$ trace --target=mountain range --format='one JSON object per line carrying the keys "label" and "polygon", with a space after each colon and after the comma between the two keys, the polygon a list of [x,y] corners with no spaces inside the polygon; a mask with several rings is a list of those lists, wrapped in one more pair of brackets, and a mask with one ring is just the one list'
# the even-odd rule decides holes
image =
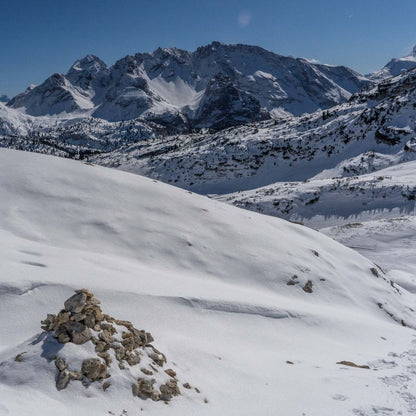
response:
{"label": "mountain range", "polygon": [[75,62],[66,74],[54,74],[39,86],[33,86],[10,100],[7,105],[11,108],[21,109],[27,114],[34,116],[61,114],[74,114],[78,117],[90,116],[110,121],[119,121],[139,118],[160,124],[173,131],[188,132],[194,129],[211,128],[216,130],[265,118],[280,118],[289,115],[299,115],[344,102],[354,93],[371,84],[370,80],[343,66],[337,67],[313,63],[309,60],[278,55],[255,46],[241,45],[230,45],[214,42],[193,52],[172,48],[159,49],[152,53],[140,53],[122,58],[109,68],[99,57],[89,55]]}
{"label": "mountain range", "polygon": [[[226,194],[254,189],[288,181],[297,181],[363,175],[416,158],[414,109],[416,105],[416,69],[405,70],[413,55],[391,61],[376,75],[365,78],[345,68],[314,64],[306,60],[280,56],[256,47],[241,45],[225,45],[215,42],[192,53],[174,49],[158,50],[152,54],[140,54],[124,58],[109,68],[97,58],[90,56],[76,62],[66,75],[54,75],[41,85],[15,97],[6,105],[0,104],[0,145],[78,159],[149,176],[203,194]],[[163,121],[150,118],[150,110],[131,120],[109,121],[97,116],[107,108],[110,120],[119,116],[116,101],[106,102],[110,89],[116,95],[124,91],[133,91],[131,81],[142,83],[144,78],[147,92],[154,98],[157,84],[159,98],[151,103],[165,106],[169,97],[189,99],[191,89],[203,91],[192,115],[197,118],[204,114],[210,128],[189,131],[189,125],[177,124],[183,117],[184,106],[176,106],[175,118]],[[295,103],[305,106],[307,101],[274,95],[277,82],[262,84],[254,75],[267,70],[277,79],[286,80],[285,89],[304,94],[305,88],[293,89],[293,76],[300,82],[298,70],[303,73],[307,67],[317,76],[306,81],[310,92],[323,85],[319,80],[322,73],[337,75],[337,85],[351,85],[348,80],[354,79],[352,92],[363,82],[364,89],[343,95],[340,104],[297,116],[288,113],[288,108]],[[235,119],[236,111],[231,113],[217,101],[209,111],[201,110],[208,101],[208,94],[233,100],[247,99],[249,103],[260,102],[258,117],[248,123],[246,118]],[[227,77],[243,92],[235,95],[224,83]],[[394,68],[400,75],[376,80],[382,71],[385,75]],[[287,106],[284,112],[273,113],[279,103]],[[245,206],[255,208],[256,204],[246,204],[246,197],[240,194]],[[128,95],[132,100],[123,110],[132,109],[133,95]],[[230,200],[242,206],[234,195]],[[286,216],[278,208],[275,215]],[[249,106],[240,106],[238,111],[247,110]],[[84,101],[74,94],[82,92]],[[144,90],[136,86],[135,94]],[[68,111],[77,103],[76,111]],[[258,81],[248,82],[253,77]],[[402,62],[405,66],[398,70]]]}

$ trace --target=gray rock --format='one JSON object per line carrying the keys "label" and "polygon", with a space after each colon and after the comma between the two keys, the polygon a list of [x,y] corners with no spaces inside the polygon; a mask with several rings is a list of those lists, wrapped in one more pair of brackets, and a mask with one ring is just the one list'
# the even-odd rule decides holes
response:
{"label": "gray rock", "polygon": [[126,355],[126,360],[129,365],[132,366],[136,365],[140,363],[140,357],[139,353],[135,351],[132,351],[127,354]]}
{"label": "gray rock", "polygon": [[155,379],[147,379],[139,378],[136,384],[133,385],[132,388],[133,395],[144,399],[146,398],[150,398],[154,393],[153,384],[155,383]]}
{"label": "gray rock", "polygon": [[89,380],[94,381],[109,377],[107,376],[107,366],[98,358],[90,358],[92,359],[87,359],[83,361],[81,371]]}
{"label": "gray rock", "polygon": [[55,365],[60,372],[61,370],[61,372],[67,369],[67,365],[64,359],[59,357],[55,359]]}
{"label": "gray rock", "polygon": [[129,332],[123,332],[122,337],[123,338],[121,342],[123,346],[124,346],[126,350],[133,350],[135,347],[135,342],[133,334]]}
{"label": "gray rock", "polygon": [[58,390],[61,390],[66,388],[70,380],[69,371],[65,369],[65,370],[59,372],[58,375],[56,383],[56,386]]}
{"label": "gray rock", "polygon": [[70,379],[72,380],[76,380],[81,381],[83,378],[83,374],[79,371],[70,371],[69,374]]}
{"label": "gray rock", "polygon": [[58,336],[58,342],[63,343],[65,343],[70,342],[70,338],[66,332],[61,332]]}
{"label": "gray rock", "polygon": [[308,280],[306,284],[304,285],[303,290],[307,293],[312,293],[313,291],[313,282],[309,280]]}
{"label": "gray rock", "polygon": [[67,332],[70,339],[73,343],[78,345],[83,344],[91,339],[92,335],[90,329],[83,324],[79,322],[74,321],[70,321],[63,325]]}
{"label": "gray rock", "polygon": [[154,362],[156,364],[160,366],[160,367],[164,367],[163,366],[166,361],[166,360],[162,354],[155,353],[151,353],[150,355],[149,353],[149,358],[151,358]]}
{"label": "gray rock", "polygon": [[[87,313],[84,319],[84,323],[87,327],[91,328],[95,328],[93,329],[99,331],[100,329],[99,325],[96,324],[95,315],[92,313]],[[97,326],[97,330],[96,328]]]}
{"label": "gray rock", "polygon": [[116,344],[112,344],[112,348],[114,349],[115,353],[116,359],[120,361],[124,359],[125,355],[125,351],[126,352],[124,347],[120,345]]}
{"label": "gray rock", "polygon": [[65,306],[65,310],[74,313],[78,313],[82,312],[87,300],[87,294],[83,292],[79,292],[74,295],[65,301],[64,306]]}
{"label": "gray rock", "polygon": [[152,342],[154,341],[154,340],[151,334],[143,330],[137,330],[136,328],[132,327],[131,326],[130,330],[133,335],[135,343],[135,347],[146,346]]}
{"label": "gray rock", "polygon": [[106,344],[110,344],[112,341],[112,337],[110,332],[106,330],[103,330],[99,335],[100,340],[106,343]]}
{"label": "gray rock", "polygon": [[81,313],[75,313],[73,316],[74,320],[78,322],[81,321],[85,320],[86,316],[85,314]]}
{"label": "gray rock", "polygon": [[163,384],[160,386],[160,390],[161,394],[160,395],[160,399],[163,400],[167,401],[171,399],[174,396],[181,394],[176,380],[172,379],[167,382],[167,383]]}

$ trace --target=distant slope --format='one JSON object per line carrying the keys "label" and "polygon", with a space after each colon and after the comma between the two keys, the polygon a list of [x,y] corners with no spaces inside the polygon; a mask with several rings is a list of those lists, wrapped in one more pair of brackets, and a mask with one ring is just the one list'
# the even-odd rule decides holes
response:
{"label": "distant slope", "polygon": [[159,49],[152,53],[138,53],[133,56],[126,56],[109,67],[97,57],[89,55],[75,63],[66,74],[54,74],[39,86],[31,88],[11,99],[7,105],[33,116],[75,114],[80,117],[91,116],[109,121],[131,120],[139,117],[143,120],[152,121],[175,132],[184,132],[204,128],[219,129],[265,118],[285,116],[289,114],[299,115],[344,102],[354,93],[360,89],[371,84],[369,80],[349,68],[314,64],[307,60],[281,56],[255,46],[241,45],[228,45],[215,42],[191,52],[173,48]]}
{"label": "distant slope", "polygon": [[381,80],[399,75],[404,72],[416,67],[416,45],[411,53],[401,58],[395,58],[389,61],[381,70],[368,75],[369,78],[375,81]]}
{"label": "distant slope", "polygon": [[[109,413],[135,415],[139,409],[150,415],[276,414],[326,413],[341,416],[366,413],[368,409],[391,408],[396,414],[405,413],[413,405],[412,398],[401,394],[412,388],[411,367],[413,357],[407,353],[412,347],[413,331],[402,325],[415,326],[412,295],[390,282],[389,277],[370,261],[319,233],[281,220],[244,211],[146,178],[78,162],[4,149],[0,151],[0,317],[0,396],[0,412],[25,416],[36,412],[43,415],[101,415]],[[133,398],[130,383],[114,379],[108,391],[72,384],[62,393],[55,389],[55,367],[38,336],[40,321],[47,313],[56,311],[74,288],[89,287],[102,301],[103,308],[114,316],[132,320],[134,324],[151,331],[183,377],[201,390],[200,395],[186,393],[168,405]],[[375,371],[354,368],[335,363],[346,360],[369,365]],[[394,373],[389,364],[388,353],[396,352]],[[14,361],[14,356],[28,350],[22,361]]]}
{"label": "distant slope", "polygon": [[416,185],[416,162],[412,161],[381,170],[371,174],[349,177],[325,179],[313,179],[301,182],[284,182],[272,184],[266,187],[219,196],[218,199],[246,209],[294,221],[298,221],[317,228],[338,224],[396,217],[402,214],[415,215]]}
{"label": "distant slope", "polygon": [[414,254],[416,247],[416,217],[413,215],[405,215],[403,211],[399,216],[391,216],[388,218],[376,219],[369,221],[359,222],[356,218],[354,222],[322,228],[320,231],[343,244],[356,250],[368,258],[382,265],[383,269],[387,271],[391,279],[414,294],[416,294],[416,260]]}

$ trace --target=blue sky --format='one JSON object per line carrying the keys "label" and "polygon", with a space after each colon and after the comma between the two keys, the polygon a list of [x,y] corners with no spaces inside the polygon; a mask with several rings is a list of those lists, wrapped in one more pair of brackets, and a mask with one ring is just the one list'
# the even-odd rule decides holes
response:
{"label": "blue sky", "polygon": [[215,0],[207,1],[189,0],[135,0],[0,0],[0,40],[0,92],[13,96],[33,83],[38,84],[55,72],[65,72],[75,60],[89,53],[95,54],[109,64],[128,54],[154,50],[159,46],[163,47],[174,46],[189,50],[216,40],[228,43],[244,43],[258,45],[281,54],[316,59],[325,63],[346,65],[362,73],[366,73],[381,68],[390,58],[406,55],[416,42],[416,0],[408,0]]}

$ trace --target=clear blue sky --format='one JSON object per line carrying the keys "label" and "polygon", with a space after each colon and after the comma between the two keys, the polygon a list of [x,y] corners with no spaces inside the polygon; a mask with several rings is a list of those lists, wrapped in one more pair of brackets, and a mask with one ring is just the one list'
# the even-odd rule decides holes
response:
{"label": "clear blue sky", "polygon": [[13,96],[33,83],[38,84],[55,72],[65,72],[75,60],[89,53],[95,54],[109,64],[128,54],[154,50],[159,46],[163,47],[174,46],[189,50],[216,40],[228,43],[244,43],[258,45],[283,55],[313,58],[325,63],[346,65],[363,73],[379,69],[391,58],[407,54],[416,42],[416,0],[204,0],[117,0],[0,0],[0,40],[0,92]]}

